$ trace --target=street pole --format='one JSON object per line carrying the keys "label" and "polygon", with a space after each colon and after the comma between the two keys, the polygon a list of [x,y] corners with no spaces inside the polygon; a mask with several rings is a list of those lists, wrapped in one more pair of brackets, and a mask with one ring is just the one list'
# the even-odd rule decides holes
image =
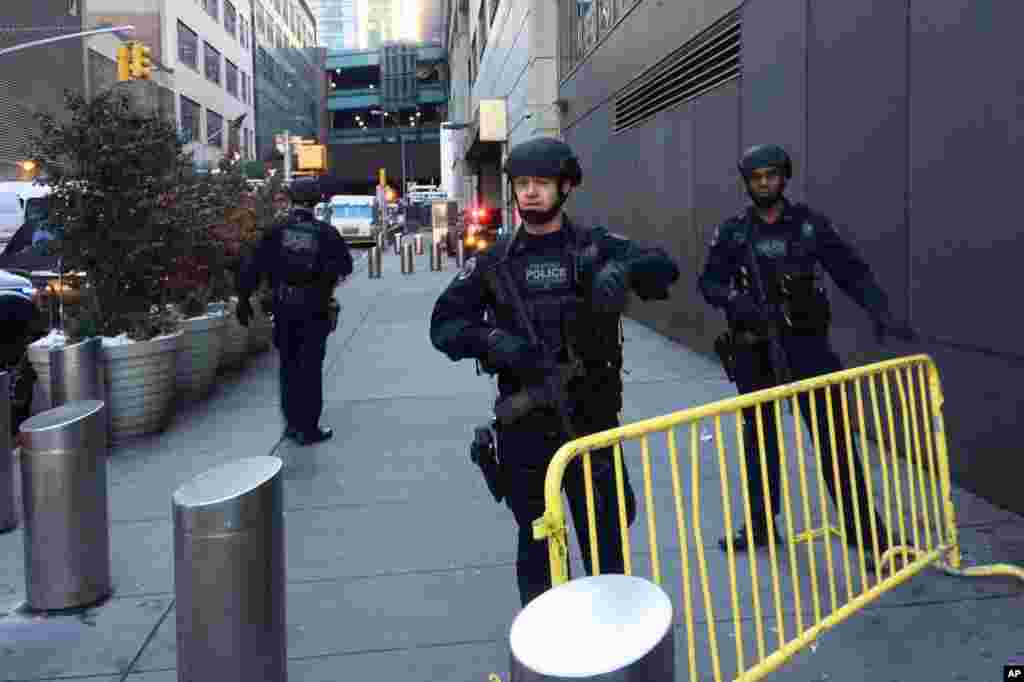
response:
{"label": "street pole", "polygon": [[100,34],[122,32],[130,33],[134,32],[135,27],[132,25],[123,25],[123,26],[103,28],[64,35],[24,43],[7,48],[0,49],[0,56],[29,48],[69,39],[78,38]]}
{"label": "street pole", "polygon": [[406,168],[405,145],[404,136],[399,125],[397,129],[401,148],[402,178],[403,196],[407,196],[408,186],[406,176]]}
{"label": "street pole", "polygon": [[290,130],[286,129],[284,133],[285,140],[284,145],[284,164],[285,182],[290,184],[292,171],[291,162],[291,153]]}

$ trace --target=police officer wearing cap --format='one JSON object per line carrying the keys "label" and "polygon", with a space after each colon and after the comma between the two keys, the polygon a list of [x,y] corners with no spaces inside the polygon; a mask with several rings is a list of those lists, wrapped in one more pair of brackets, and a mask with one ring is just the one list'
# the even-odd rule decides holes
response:
{"label": "police officer wearing cap", "polygon": [[[572,222],[561,210],[572,189],[581,184],[582,172],[570,146],[554,138],[536,138],[513,147],[505,164],[522,224],[512,237],[504,238],[469,259],[437,301],[431,318],[430,337],[434,346],[452,360],[476,358],[487,372],[498,376],[499,403],[508,396],[521,395],[545,363],[545,354],[557,354],[560,364],[575,356],[582,371],[566,384],[564,412],[549,406],[538,407],[508,425],[496,421],[497,443],[505,500],[518,525],[517,580],[523,606],[550,587],[547,544],[533,539],[532,523],[544,513],[544,483],[547,466],[572,429],[577,437],[616,427],[622,404],[621,316],[631,291],[644,300],[665,300],[680,271],[663,249],[640,246],[599,226],[590,228]],[[618,503],[611,448],[591,453],[601,573],[623,573]],[[563,478],[586,569],[591,568],[582,463],[577,457]],[[623,462],[627,523],[632,524],[636,511],[635,497]],[[526,311],[536,337],[536,345],[516,307]],[[512,305],[505,286],[515,286],[521,306]]]}
{"label": "police officer wearing cap", "polygon": [[[720,224],[713,234],[706,266],[697,283],[708,304],[725,311],[730,329],[716,344],[731,367],[726,366],[741,393],[753,392],[779,384],[779,363],[786,363],[790,382],[842,370],[839,358],[830,345],[828,331],[831,318],[829,302],[820,281],[821,269],[871,317],[879,344],[890,336],[912,342],[917,337],[911,328],[894,320],[886,297],[865,261],[837,232],[827,217],[802,204],[788,202],[783,193],[792,173],[792,163],[787,153],[777,145],[758,145],[747,150],[738,165],[753,206]],[[855,547],[858,543],[849,472],[848,455],[853,455],[854,486],[866,556],[873,551],[870,527],[870,505],[856,450],[848,454],[838,391],[833,396],[836,452],[848,544]],[[754,410],[744,411],[744,437],[754,546],[767,545],[769,537]],[[770,503],[773,516],[779,514],[779,460],[773,411],[762,410]],[[815,398],[825,482],[834,501],[837,496],[833,475],[833,456],[828,435],[828,411],[823,394]],[[773,356],[765,329],[777,330],[781,355]],[[735,549],[748,550],[747,528],[741,528],[733,539]],[[812,416],[806,395],[799,404],[810,434]],[[885,526],[876,514],[877,533],[885,552]],[[719,543],[723,550],[728,546],[724,537]]]}
{"label": "police officer wearing cap", "polygon": [[350,275],[353,270],[353,261],[346,243],[335,228],[315,218],[312,212],[304,208],[292,209],[290,196],[286,190],[279,189],[273,198],[278,220],[259,243],[252,257],[245,262],[239,274],[239,302],[237,310],[239,322],[246,327],[252,315],[252,308],[249,300],[264,275],[269,277],[273,299],[274,323],[274,343],[279,351],[281,402],[286,424],[285,435],[303,446],[328,440],[333,434],[332,430],[318,425],[322,410],[322,369],[328,335],[331,331],[330,306],[333,292],[341,278]]}

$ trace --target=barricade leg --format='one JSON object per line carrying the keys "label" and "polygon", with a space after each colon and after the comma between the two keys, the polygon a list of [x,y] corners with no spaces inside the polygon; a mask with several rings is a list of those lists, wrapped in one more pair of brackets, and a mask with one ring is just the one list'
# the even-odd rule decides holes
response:
{"label": "barricade leg", "polygon": [[177,621],[177,672],[179,682],[211,680],[218,682],[287,682],[284,523],[283,518],[282,461],[275,457],[254,457],[231,462],[204,473],[179,488],[173,495],[176,615]]}

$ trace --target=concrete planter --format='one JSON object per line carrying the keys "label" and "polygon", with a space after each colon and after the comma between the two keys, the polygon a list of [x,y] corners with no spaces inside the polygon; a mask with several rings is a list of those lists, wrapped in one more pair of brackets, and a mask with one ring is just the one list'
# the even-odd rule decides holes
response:
{"label": "concrete planter", "polygon": [[107,404],[110,412],[111,438],[114,442],[135,436],[161,431],[166,427],[172,414],[176,392],[176,369],[178,353],[184,335],[180,331],[172,336],[115,346],[104,346],[103,351],[106,367]]}
{"label": "concrete planter", "polygon": [[230,369],[240,369],[245,365],[248,355],[248,344],[249,330],[240,324],[232,310],[230,317],[226,317],[223,329],[224,339],[224,346],[220,363],[220,367]]}
{"label": "concrete planter", "polygon": [[238,322],[236,312],[237,301],[233,301],[229,303],[209,303],[208,310],[211,314],[219,314],[223,316],[224,323],[221,328],[222,338],[222,350],[218,369],[239,369],[245,365],[248,357],[248,344],[249,330]]}
{"label": "concrete planter", "polygon": [[26,350],[29,361],[37,375],[35,390],[36,395],[34,402],[42,410],[49,410],[52,406],[50,366],[50,347],[30,347]]}
{"label": "concrete planter", "polygon": [[273,319],[263,314],[257,313],[250,322],[248,341],[248,353],[258,353],[267,351],[271,348],[273,333]]}
{"label": "concrete planter", "polygon": [[176,383],[179,400],[186,401],[199,400],[208,396],[214,387],[218,367],[220,362],[224,340],[223,336],[224,318],[218,315],[206,315],[182,321],[182,340],[177,354],[176,367]]}

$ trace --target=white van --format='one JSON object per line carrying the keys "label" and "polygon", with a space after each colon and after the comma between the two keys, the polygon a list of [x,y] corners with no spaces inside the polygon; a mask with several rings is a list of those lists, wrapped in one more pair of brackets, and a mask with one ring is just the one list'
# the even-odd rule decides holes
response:
{"label": "white van", "polygon": [[337,229],[346,242],[356,244],[375,244],[374,228],[377,222],[376,197],[371,195],[334,195],[329,202],[329,223]]}
{"label": "white van", "polygon": [[49,186],[26,181],[0,182],[0,253],[18,230],[26,221],[26,212],[29,207],[30,200],[43,198],[49,195],[51,191]]}

